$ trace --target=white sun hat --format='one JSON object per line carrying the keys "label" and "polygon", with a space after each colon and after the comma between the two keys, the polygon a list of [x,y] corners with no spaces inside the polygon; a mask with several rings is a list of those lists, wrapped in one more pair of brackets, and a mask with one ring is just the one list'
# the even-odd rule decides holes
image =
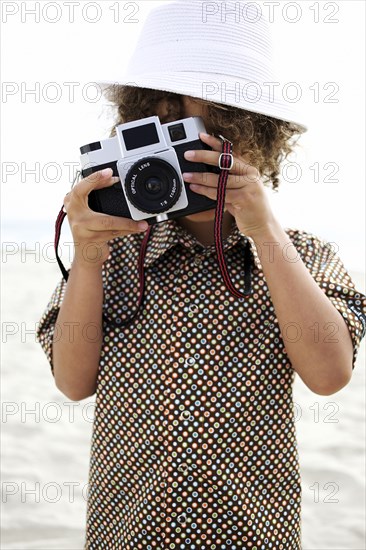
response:
{"label": "white sun hat", "polygon": [[133,86],[172,92],[243,109],[295,123],[304,131],[308,129],[301,119],[294,97],[284,93],[284,86],[274,74],[271,29],[259,2],[227,1],[210,2],[198,0],[167,0],[148,14],[124,74],[114,79],[98,81],[103,88],[113,84]]}

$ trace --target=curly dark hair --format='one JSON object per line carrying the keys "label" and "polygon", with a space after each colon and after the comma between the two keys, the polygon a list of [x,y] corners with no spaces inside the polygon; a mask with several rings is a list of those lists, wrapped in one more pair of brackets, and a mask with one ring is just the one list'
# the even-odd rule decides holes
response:
{"label": "curly dark hair", "polygon": [[[211,127],[215,129],[214,135],[222,134],[233,143],[234,149],[240,156],[247,155],[248,162],[256,167],[263,179],[263,183],[277,190],[279,182],[280,165],[293,150],[303,130],[294,123],[283,121],[269,116],[192,97],[192,100],[207,107],[208,118],[211,122]],[[158,106],[164,100],[168,106],[168,120],[159,119],[163,123],[184,118],[183,95],[165,91],[113,84],[104,90],[105,96],[117,110],[117,118],[110,134],[111,137],[115,135],[115,127],[120,124],[156,115]]]}

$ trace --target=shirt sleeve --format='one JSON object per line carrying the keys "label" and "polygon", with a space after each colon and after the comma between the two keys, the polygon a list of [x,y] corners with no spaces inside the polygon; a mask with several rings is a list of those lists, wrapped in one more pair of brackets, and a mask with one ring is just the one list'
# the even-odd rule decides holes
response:
{"label": "shirt sleeve", "polygon": [[45,353],[51,368],[52,375],[54,375],[53,361],[52,357],[53,351],[53,339],[55,331],[57,328],[56,322],[59,311],[64,295],[66,287],[66,282],[64,278],[62,278],[57,285],[41,318],[38,324],[37,331],[37,340],[41,345],[44,352]]}
{"label": "shirt sleeve", "polygon": [[[135,305],[132,301],[138,290],[138,255],[139,249],[136,248],[136,235],[132,235],[125,237],[119,237],[109,242],[111,250],[110,258],[103,265],[102,272],[104,293],[103,306],[103,313],[113,321],[119,318],[124,319],[130,316],[131,307]],[[57,338],[57,330],[62,330],[56,323],[58,315],[64,296],[67,282],[62,278],[57,285],[37,326],[37,340],[41,345],[50,365],[52,374],[54,375],[53,354],[53,340],[55,332]],[[122,272],[125,267],[130,273]],[[133,269],[129,270],[129,265],[133,265]]]}
{"label": "shirt sleeve", "polygon": [[352,368],[354,368],[360,344],[366,332],[366,296],[356,289],[355,285],[343,263],[337,253],[338,249],[336,243],[330,243],[312,234],[301,231],[296,231],[294,238],[290,231],[289,234],[310,273],[319,286],[342,316],[349,330],[353,345],[353,359]]}

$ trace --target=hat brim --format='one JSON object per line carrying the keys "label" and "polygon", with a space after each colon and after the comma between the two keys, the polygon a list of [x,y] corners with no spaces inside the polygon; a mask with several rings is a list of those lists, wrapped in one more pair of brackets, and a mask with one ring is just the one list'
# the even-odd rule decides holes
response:
{"label": "hat brim", "polygon": [[261,114],[296,124],[301,132],[306,132],[309,128],[301,121],[294,103],[286,102],[281,95],[274,93],[271,98],[268,92],[269,88],[260,86],[252,82],[241,79],[221,76],[220,81],[215,80],[215,74],[208,73],[181,72],[153,73],[141,75],[130,75],[114,80],[101,80],[97,82],[103,90],[113,85],[126,85],[171,92],[207,100]]}

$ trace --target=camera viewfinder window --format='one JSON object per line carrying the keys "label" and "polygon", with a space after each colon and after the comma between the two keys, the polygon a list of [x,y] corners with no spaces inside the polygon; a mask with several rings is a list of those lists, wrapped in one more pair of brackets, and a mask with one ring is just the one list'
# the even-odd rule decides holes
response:
{"label": "camera viewfinder window", "polygon": [[171,126],[167,129],[169,129],[170,138],[172,142],[179,141],[185,139],[186,139],[186,135],[183,123],[182,123],[175,125]]}
{"label": "camera viewfinder window", "polygon": [[139,148],[148,146],[159,142],[159,140],[155,124],[152,123],[122,131],[122,135],[124,140],[125,146],[128,151]]}

